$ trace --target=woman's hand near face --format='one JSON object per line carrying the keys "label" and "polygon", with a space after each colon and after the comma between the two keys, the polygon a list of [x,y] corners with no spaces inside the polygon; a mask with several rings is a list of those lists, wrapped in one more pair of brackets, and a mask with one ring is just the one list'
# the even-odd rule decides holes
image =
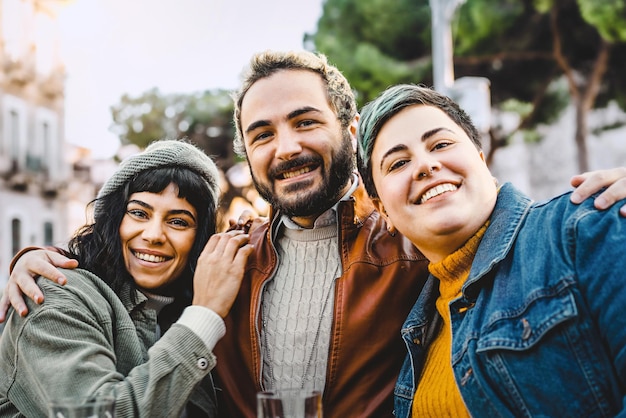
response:
{"label": "woman's hand near face", "polygon": [[249,244],[249,236],[241,231],[231,231],[215,234],[209,239],[198,260],[194,278],[194,290],[193,305],[199,305],[211,309],[223,318],[227,315],[238,293],[245,270],[247,259],[253,250],[253,246]]}

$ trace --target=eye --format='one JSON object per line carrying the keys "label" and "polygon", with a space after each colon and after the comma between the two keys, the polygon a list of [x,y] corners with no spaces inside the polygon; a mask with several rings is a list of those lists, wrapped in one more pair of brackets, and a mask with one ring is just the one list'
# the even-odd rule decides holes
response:
{"label": "eye", "polygon": [[437,144],[436,142],[432,148],[433,151],[442,149],[447,147],[452,144],[452,141],[445,140],[443,141],[438,141]]}
{"label": "eye", "polygon": [[308,119],[298,122],[297,125],[299,127],[309,127],[317,123],[316,122],[316,121]]}
{"label": "eye", "polygon": [[148,214],[144,210],[140,209],[128,209],[126,213],[131,217],[137,219],[146,219],[148,218]]}
{"label": "eye", "polygon": [[187,229],[191,228],[195,226],[189,221],[185,219],[181,218],[173,218],[169,220],[168,221],[168,225],[169,225],[176,229]]}
{"label": "eye", "polygon": [[408,163],[408,160],[396,160],[389,165],[387,169],[388,172],[392,172],[402,167]]}
{"label": "eye", "polygon": [[272,137],[273,135],[273,133],[269,131],[265,131],[258,134],[253,137],[252,142],[262,141]]}

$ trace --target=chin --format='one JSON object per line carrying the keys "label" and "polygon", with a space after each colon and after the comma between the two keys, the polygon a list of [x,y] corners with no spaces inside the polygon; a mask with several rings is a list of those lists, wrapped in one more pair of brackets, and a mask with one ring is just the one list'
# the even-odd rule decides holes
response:
{"label": "chin", "polygon": [[430,221],[423,227],[427,230],[432,232],[436,236],[442,236],[454,234],[459,232],[466,228],[471,222],[471,220],[466,220],[454,219],[450,217],[445,217],[436,220],[431,218]]}

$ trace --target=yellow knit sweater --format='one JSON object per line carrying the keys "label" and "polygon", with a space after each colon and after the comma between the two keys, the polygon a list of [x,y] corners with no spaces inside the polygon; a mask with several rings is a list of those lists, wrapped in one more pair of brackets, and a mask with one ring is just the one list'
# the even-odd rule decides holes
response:
{"label": "yellow knit sweater", "polygon": [[440,295],[436,302],[436,307],[443,320],[443,324],[437,336],[428,348],[424,366],[414,398],[412,408],[412,417],[470,417],[454,379],[451,363],[451,330],[449,305],[450,301],[460,296],[462,287],[468,276],[474,256],[487,227],[488,221],[465,245],[439,262],[429,264],[429,272],[440,280]]}

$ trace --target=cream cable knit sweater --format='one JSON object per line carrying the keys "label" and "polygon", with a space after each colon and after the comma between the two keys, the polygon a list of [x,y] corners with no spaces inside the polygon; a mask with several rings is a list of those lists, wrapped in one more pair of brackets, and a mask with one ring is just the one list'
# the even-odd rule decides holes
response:
{"label": "cream cable knit sweater", "polygon": [[263,347],[263,380],[266,388],[297,388],[302,387],[313,388],[322,391],[325,383],[327,359],[333,312],[334,292],[334,279],[340,276],[341,267],[337,245],[337,226],[334,224],[326,227],[313,229],[296,229],[283,228],[283,235],[279,238],[277,247],[280,263],[273,280],[267,284],[263,295],[262,308],[264,322],[262,339]]}

